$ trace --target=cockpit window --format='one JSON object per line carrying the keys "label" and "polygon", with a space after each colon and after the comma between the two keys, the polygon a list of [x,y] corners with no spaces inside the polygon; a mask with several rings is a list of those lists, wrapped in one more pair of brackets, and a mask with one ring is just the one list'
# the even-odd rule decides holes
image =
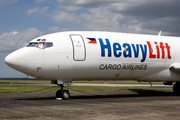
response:
{"label": "cockpit window", "polygon": [[39,42],[31,42],[25,47],[35,47],[38,43]]}
{"label": "cockpit window", "polygon": [[44,49],[45,48],[46,42],[38,42],[40,43],[36,46],[39,48]]}
{"label": "cockpit window", "polygon": [[53,43],[51,42],[46,42],[46,48],[52,47],[53,45]]}
{"label": "cockpit window", "polygon": [[51,42],[39,41],[41,42],[37,43],[36,47],[42,49],[48,48],[53,46],[53,43]]}

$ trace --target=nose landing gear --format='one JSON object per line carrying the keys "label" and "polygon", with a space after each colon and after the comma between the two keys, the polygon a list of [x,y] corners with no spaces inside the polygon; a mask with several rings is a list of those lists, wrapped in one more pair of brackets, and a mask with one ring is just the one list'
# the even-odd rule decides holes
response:
{"label": "nose landing gear", "polygon": [[63,90],[63,87],[65,86],[61,85],[60,84],[61,89],[56,92],[56,98],[62,98],[63,100],[67,100],[71,97],[70,96],[69,90]]}
{"label": "nose landing gear", "polygon": [[68,85],[69,86],[73,85],[73,84],[72,80],[51,80],[51,84],[55,84],[60,86],[62,88],[56,92],[56,99],[61,99],[66,100],[70,99],[70,95],[69,90],[63,90],[64,85]]}

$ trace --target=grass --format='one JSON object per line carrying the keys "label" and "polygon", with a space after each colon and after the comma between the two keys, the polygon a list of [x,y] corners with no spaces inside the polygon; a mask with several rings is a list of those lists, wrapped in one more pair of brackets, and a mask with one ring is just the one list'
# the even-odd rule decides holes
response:
{"label": "grass", "polygon": [[[0,85],[0,93],[11,93],[28,92],[44,92],[52,90],[54,87],[54,92],[58,90],[59,88],[60,90],[60,87],[54,86],[50,86],[34,85]],[[68,86],[63,89],[66,89],[72,91],[115,91],[126,90],[143,89],[160,90],[172,90],[172,88],[162,88],[146,87],[107,87],[91,86]],[[58,89],[55,89],[56,88]]]}
{"label": "grass", "polygon": [[58,86],[42,86],[38,85],[40,86],[36,85],[0,85],[0,93],[11,93],[26,92],[44,92],[49,91],[49,90],[54,88]]}
{"label": "grass", "polygon": [[159,90],[172,90],[172,88],[162,88],[148,87],[108,87],[94,86],[71,86],[66,88],[68,89],[69,88],[70,91],[113,91],[128,90],[143,89]]}
{"label": "grass", "polygon": [[[28,85],[28,83],[49,83],[52,81],[38,80],[0,80],[0,93],[9,93],[26,92],[45,92],[50,90],[54,88],[52,87],[56,87],[57,86],[33,85]],[[91,86],[68,86],[63,89],[67,89],[71,91],[115,91],[124,90],[141,89],[145,89],[162,90],[172,90],[172,88],[164,88],[146,87],[109,87]],[[73,83],[81,83],[98,84],[105,84],[105,83],[106,82],[106,84],[150,84],[148,82],[144,82],[138,83],[140,82],[130,80],[128,81],[112,81],[110,80],[108,81],[73,81]],[[152,84],[160,85],[164,84],[161,82],[152,82]],[[23,85],[13,84],[16,83],[27,83],[27,85]],[[58,89],[60,89],[60,87],[57,87],[57,88],[55,91]],[[11,85],[6,85],[9,84]]]}
{"label": "grass", "polygon": [[0,84],[4,84],[13,83],[51,83],[51,81],[45,80],[0,80]]}
{"label": "grass", "polygon": [[[106,81],[105,80],[99,81],[89,81],[85,80],[83,81],[73,81],[73,83],[82,83],[97,84],[105,84],[105,82],[108,84],[149,84],[149,82],[139,82],[131,80],[123,80],[119,81],[121,80],[115,81],[110,80]],[[15,83],[51,83],[51,81],[45,80],[0,80],[0,84],[4,84]],[[161,82],[152,82],[152,84],[160,85],[164,84]]]}
{"label": "grass", "polygon": [[[73,81],[73,83],[84,83],[97,84],[105,84],[103,83],[107,82],[107,84],[149,84],[149,82],[141,82],[135,81],[129,80],[131,81],[126,80],[128,81]],[[162,82],[152,82],[152,84],[160,85],[164,85],[163,84]]]}

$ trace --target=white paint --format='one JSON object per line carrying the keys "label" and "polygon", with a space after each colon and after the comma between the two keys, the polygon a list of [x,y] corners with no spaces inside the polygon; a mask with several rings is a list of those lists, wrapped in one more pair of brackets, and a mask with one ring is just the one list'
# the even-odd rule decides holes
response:
{"label": "white paint", "polygon": [[[71,81],[80,80],[127,80],[148,81],[146,82],[155,81],[171,81],[173,82],[180,81],[180,74],[179,74],[168,69],[172,65],[178,65],[178,66],[174,68],[179,68],[179,64],[180,57],[179,54],[180,48],[179,46],[180,42],[180,38],[176,37],[172,37],[145,35],[140,35],[125,33],[103,32],[99,32],[79,31],[73,32],[61,32],[42,36],[34,39],[30,42],[38,42],[37,39],[46,39],[46,42],[53,42],[53,47],[42,49],[35,47],[25,47],[14,52],[7,56],[5,60],[6,64],[15,69],[26,74],[42,79],[51,80],[73,80]],[[168,53],[166,47],[164,50],[165,57],[166,58],[162,59],[162,52],[160,48],[160,58],[153,59],[149,58],[149,50],[147,46],[147,55],[145,61],[141,62],[143,56],[141,48],[139,46],[139,54],[138,58],[135,57],[133,49],[131,45],[147,45],[148,40],[151,44],[153,49],[153,54],[157,55],[157,51],[156,46],[154,42],[157,42],[159,47],[162,41],[165,48],[165,42],[170,46],[171,59],[168,58]],[[137,65],[147,65],[147,69],[143,70],[122,69],[108,69],[100,70],[100,65],[118,65],[120,64],[123,68],[124,65],[130,65],[134,66]],[[101,38],[105,44],[105,39],[109,39],[111,46],[111,57],[108,57],[107,48],[105,51],[105,57],[101,57],[101,48],[99,38]],[[73,34],[74,35],[79,35],[82,37],[80,44],[74,44],[77,45],[83,45],[84,41],[84,48],[80,46],[80,48],[74,49],[71,38]],[[123,55],[123,51],[124,49],[122,45],[127,43],[131,46],[132,56],[125,58]],[[114,52],[112,47],[114,43],[119,43],[123,49],[115,52],[122,52],[121,57],[115,57]],[[95,38],[98,44],[90,44],[87,42],[87,38]],[[78,41],[79,37],[75,36],[76,37],[74,42]],[[78,54],[74,53],[74,50],[78,52]],[[79,51],[85,51],[84,52],[79,53]],[[38,67],[42,67],[37,71]],[[75,39],[73,35],[73,40]],[[19,54],[22,53],[22,56]]]}

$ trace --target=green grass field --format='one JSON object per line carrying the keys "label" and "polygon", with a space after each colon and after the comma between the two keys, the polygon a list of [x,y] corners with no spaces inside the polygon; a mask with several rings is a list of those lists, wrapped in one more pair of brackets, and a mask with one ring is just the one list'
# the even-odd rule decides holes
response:
{"label": "green grass field", "polygon": [[[40,80],[0,80],[0,93],[11,93],[16,92],[14,93],[21,92],[45,92],[50,90],[54,88],[54,89],[57,88],[55,91],[58,89],[60,89],[60,87],[54,86],[36,85],[32,85],[33,82],[34,83],[45,83],[50,84],[51,82],[52,81]],[[113,91],[124,90],[141,89],[145,89],[162,90],[172,90],[172,88],[164,88],[146,87],[109,87],[91,86],[68,86],[63,89],[67,89],[71,91]],[[81,83],[98,84],[133,84],[150,84],[147,82],[142,82],[140,83],[136,81],[132,81],[133,80],[129,81],[73,81],[73,83]],[[152,82],[153,85],[161,85],[164,83],[160,82]],[[17,85],[21,83],[28,84],[26,85]],[[29,82],[31,85],[28,85]]]}
{"label": "green grass field", "polygon": [[[149,82],[142,82],[134,81],[130,80],[132,81],[73,81],[73,83],[85,83],[98,84],[105,84],[103,83],[107,82],[107,84],[149,84]],[[160,85],[164,85],[163,84],[162,82],[152,82],[152,84]]]}
{"label": "green grass field", "polygon": [[[139,82],[131,80],[127,81],[128,80],[124,81],[126,80],[118,81],[110,81],[112,80],[104,81],[106,80],[102,81],[87,81],[83,80],[85,81],[73,81],[73,83],[83,83],[98,84],[104,84],[106,82],[108,84],[149,84],[149,82]],[[51,81],[45,80],[0,80],[0,84],[16,83],[51,83]],[[161,82],[152,82],[152,84],[160,85],[164,84]]]}
{"label": "green grass field", "polygon": [[[28,92],[44,92],[49,91],[53,89],[54,92],[58,90],[59,89],[61,88],[57,86],[50,86],[34,85],[0,85],[0,93],[11,93]],[[168,91],[173,89],[171,88],[162,88],[146,87],[107,87],[91,86],[68,86],[63,88],[71,91],[115,91],[126,90],[143,89],[160,90],[166,90]]]}

